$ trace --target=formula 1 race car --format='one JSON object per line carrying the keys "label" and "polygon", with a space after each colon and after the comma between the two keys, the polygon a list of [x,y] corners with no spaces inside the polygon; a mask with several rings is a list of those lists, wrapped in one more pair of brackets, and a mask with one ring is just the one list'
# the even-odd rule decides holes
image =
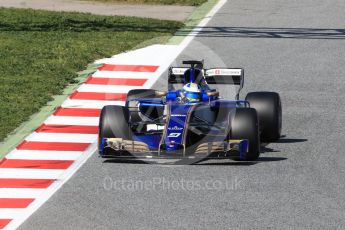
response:
{"label": "formula 1 race car", "polygon": [[[280,138],[282,123],[282,108],[279,94],[274,92],[252,92],[247,94],[245,100],[239,100],[239,92],[243,88],[244,74],[243,69],[237,68],[223,68],[203,69],[203,61],[182,61],[191,67],[170,67],[168,79],[169,91],[159,91],[152,89],[135,89],[128,92],[125,106],[111,105],[105,106],[102,110],[99,123],[99,153],[101,157],[128,158],[155,158],[194,159],[227,158],[243,160],[256,160],[260,153],[260,142],[271,142]],[[232,100],[221,99],[219,92],[211,88],[212,84],[223,84],[237,86],[236,97]],[[175,89],[180,83],[183,87]]]}

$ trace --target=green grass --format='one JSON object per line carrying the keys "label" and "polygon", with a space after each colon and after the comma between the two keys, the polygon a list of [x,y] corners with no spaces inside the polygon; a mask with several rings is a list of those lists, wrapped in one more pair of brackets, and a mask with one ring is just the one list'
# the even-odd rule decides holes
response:
{"label": "green grass", "polygon": [[141,4],[152,4],[171,5],[181,5],[198,6],[207,1],[208,0],[88,0],[86,1],[100,2],[119,3]]}
{"label": "green grass", "polygon": [[87,64],[97,59],[110,56],[130,49],[145,41],[159,37],[165,38],[174,34],[177,29],[181,27],[182,23],[177,22],[135,18],[131,17],[115,17],[95,16],[90,14],[66,13],[0,8],[0,142],[12,131],[49,101],[51,100],[53,95],[60,94],[69,83],[75,83],[76,72],[84,69]]}

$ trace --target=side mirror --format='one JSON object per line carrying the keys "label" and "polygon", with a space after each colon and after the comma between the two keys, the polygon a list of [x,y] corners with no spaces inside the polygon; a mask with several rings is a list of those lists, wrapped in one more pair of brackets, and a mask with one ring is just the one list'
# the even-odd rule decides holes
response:
{"label": "side mirror", "polygon": [[159,97],[162,97],[167,95],[167,92],[165,91],[155,91],[155,95]]}
{"label": "side mirror", "polygon": [[219,92],[217,91],[208,91],[207,94],[209,97],[218,97],[219,96]]}

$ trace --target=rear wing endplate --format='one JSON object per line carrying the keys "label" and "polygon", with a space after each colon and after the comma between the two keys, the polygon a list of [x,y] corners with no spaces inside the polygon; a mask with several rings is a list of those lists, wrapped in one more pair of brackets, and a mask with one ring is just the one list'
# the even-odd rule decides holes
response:
{"label": "rear wing endplate", "polygon": [[[232,85],[236,86],[236,99],[239,99],[239,94],[244,84],[244,70],[241,68],[213,68],[209,69],[202,69],[203,75],[208,85],[224,85],[222,84]],[[168,84],[168,90],[174,90],[178,89],[182,87],[184,82],[184,72],[190,68],[184,67],[169,67]]]}
{"label": "rear wing endplate", "polygon": [[[213,68],[211,69],[203,69],[203,74],[208,85],[209,84],[224,84],[237,85],[241,88],[243,88],[244,78],[244,73],[243,69],[239,68]],[[184,72],[190,68],[180,67],[170,67],[169,70],[168,83],[171,84],[175,84],[184,83]]]}

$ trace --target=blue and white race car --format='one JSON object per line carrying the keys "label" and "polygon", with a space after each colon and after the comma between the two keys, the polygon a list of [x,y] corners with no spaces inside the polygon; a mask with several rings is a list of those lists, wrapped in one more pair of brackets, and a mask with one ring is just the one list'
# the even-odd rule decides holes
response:
{"label": "blue and white race car", "polygon": [[[244,100],[239,100],[239,93],[243,86],[244,74],[243,69],[237,68],[223,68],[203,69],[203,61],[186,61],[182,63],[191,67],[170,67],[168,79],[169,91],[159,91],[151,89],[135,89],[128,92],[126,106],[108,105],[102,109],[99,125],[99,153],[101,157],[110,158],[185,158],[193,159],[228,158],[243,160],[256,160],[260,153],[260,142],[271,142],[280,138],[282,123],[282,113],[281,102],[279,94],[274,92],[250,92]],[[221,99],[217,90],[210,88],[214,84],[223,84],[237,86],[236,97],[232,100]],[[182,86],[176,89],[178,85]]]}

